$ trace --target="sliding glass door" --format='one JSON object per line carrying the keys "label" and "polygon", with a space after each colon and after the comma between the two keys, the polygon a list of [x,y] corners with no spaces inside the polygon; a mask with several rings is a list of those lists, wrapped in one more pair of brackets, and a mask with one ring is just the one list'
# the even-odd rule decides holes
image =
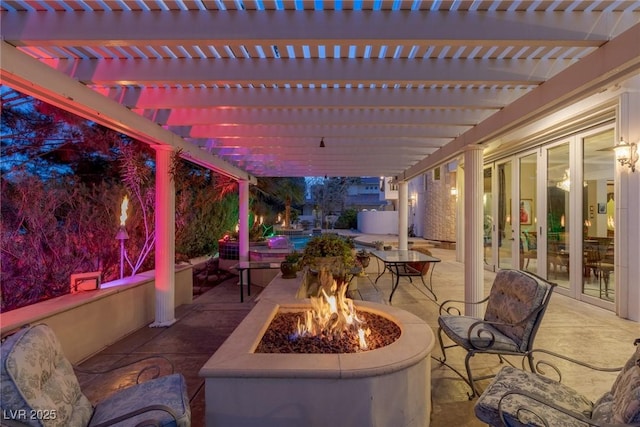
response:
{"label": "sliding glass door", "polygon": [[614,143],[614,134],[613,129],[586,136],[582,139],[583,154],[582,159],[583,180],[582,223],[583,227],[582,240],[583,261],[582,278],[582,294],[588,297],[594,297],[604,301],[614,301],[615,289],[614,246],[615,232],[614,213],[615,207],[614,188],[615,161],[613,152],[610,148]]}
{"label": "sliding glass door", "polygon": [[615,135],[612,124],[578,133],[540,146],[533,151],[524,152],[487,166],[484,171],[484,250],[485,268],[490,270],[514,268],[533,272],[558,284],[557,293],[613,310],[616,290],[614,213],[616,201],[614,196],[615,162],[613,150]]}
{"label": "sliding glass door", "polygon": [[557,283],[559,287],[569,289],[570,281],[570,233],[572,229],[570,194],[571,189],[570,172],[570,143],[567,141],[546,149],[546,165],[547,185],[546,204],[547,208],[546,229],[546,240],[547,278]]}
{"label": "sliding glass door", "polygon": [[532,272],[537,273],[538,259],[537,252],[538,237],[537,228],[537,208],[538,204],[537,193],[537,164],[538,152],[536,152],[519,158],[519,210],[518,214],[519,234],[518,238],[519,250],[519,263],[520,269]]}
{"label": "sliding glass door", "polygon": [[508,161],[497,165],[498,185],[497,228],[497,237],[496,239],[499,269],[505,269],[512,268],[513,264],[513,254],[514,232],[512,224],[512,202],[513,198],[512,193],[512,162]]}

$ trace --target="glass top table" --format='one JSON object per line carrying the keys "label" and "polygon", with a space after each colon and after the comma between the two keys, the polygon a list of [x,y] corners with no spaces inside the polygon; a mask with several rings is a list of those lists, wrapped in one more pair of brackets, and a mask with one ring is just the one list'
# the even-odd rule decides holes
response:
{"label": "glass top table", "polygon": [[266,269],[280,269],[281,262],[268,262],[246,261],[241,261],[230,268],[237,270],[239,273],[240,301],[243,302],[244,298],[243,292],[244,280],[244,276],[243,272],[247,270],[247,295],[250,296],[251,295],[251,291],[250,287],[251,283],[251,270]]}
{"label": "glass top table", "polygon": [[[441,259],[411,250],[393,250],[379,251],[377,250],[370,253],[384,263],[384,268],[375,281],[376,284],[378,280],[388,269],[392,275],[392,291],[389,298],[389,303],[391,303],[394,294],[399,284],[400,277],[409,277],[409,281],[413,277],[420,277],[425,287],[433,296],[436,301],[437,299],[432,287],[432,276],[435,264],[441,262]],[[412,263],[426,263],[433,264],[430,272],[428,285],[424,280],[422,271],[412,267]]]}

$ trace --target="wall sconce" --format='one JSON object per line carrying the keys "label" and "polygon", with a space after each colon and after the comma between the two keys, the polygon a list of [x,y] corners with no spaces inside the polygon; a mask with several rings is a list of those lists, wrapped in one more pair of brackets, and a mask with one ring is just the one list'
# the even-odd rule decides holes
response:
{"label": "wall sconce", "polygon": [[458,194],[458,189],[455,187],[451,187],[450,192],[451,195],[453,196],[457,196]]}
{"label": "wall sconce", "polygon": [[626,142],[621,138],[619,143],[613,147],[615,154],[616,160],[618,160],[622,166],[628,165],[633,172],[635,172],[635,165],[638,160],[639,156],[637,150],[637,144],[633,143],[630,144]]}

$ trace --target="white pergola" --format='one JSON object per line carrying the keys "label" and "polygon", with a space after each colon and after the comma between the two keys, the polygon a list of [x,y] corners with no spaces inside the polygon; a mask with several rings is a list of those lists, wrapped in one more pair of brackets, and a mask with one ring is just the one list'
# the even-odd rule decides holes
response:
{"label": "white pergola", "polygon": [[[0,3],[0,68],[2,84],[70,111],[159,148],[158,153],[180,149],[185,158],[239,180],[242,201],[249,184],[261,176],[396,176],[402,183],[460,155],[474,164],[473,173],[481,174],[482,153],[503,135],[637,75],[640,68],[640,1],[564,0],[436,0],[318,1],[292,0],[5,0]],[[400,217],[406,209],[406,186],[400,186]],[[399,232],[401,248],[407,237]]]}

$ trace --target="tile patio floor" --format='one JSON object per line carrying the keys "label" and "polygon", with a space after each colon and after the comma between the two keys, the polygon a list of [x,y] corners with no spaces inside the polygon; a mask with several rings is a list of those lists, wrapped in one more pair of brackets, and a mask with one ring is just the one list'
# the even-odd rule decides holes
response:
{"label": "tile patio floor", "polygon": [[[168,328],[142,328],[82,363],[82,367],[95,369],[108,367],[149,355],[160,354],[172,361],[176,371],[185,375],[191,402],[193,427],[204,426],[204,380],[198,377],[199,369],[250,311],[261,288],[253,286],[251,297],[240,304],[236,279],[231,278],[197,297],[191,305],[179,307],[177,311],[178,322]],[[640,324],[615,317],[608,311],[573,300],[555,293],[536,339],[536,347],[548,349],[599,365],[620,366],[627,360],[633,350],[633,340],[640,336]],[[449,369],[434,360],[432,364],[432,388],[433,406],[431,427],[480,426],[473,413],[473,401],[468,401],[466,384]],[[434,289],[440,301],[447,299],[463,299],[463,265],[455,261],[455,250],[433,248],[433,255],[443,260],[435,269],[433,276]],[[423,318],[437,331],[437,305],[420,288],[422,284],[414,280],[415,287],[403,278],[394,296],[392,304]],[[133,371],[119,370],[117,375],[112,374],[96,375],[79,374],[82,387],[90,400],[99,400],[113,391],[134,381]],[[594,399],[610,387],[616,374],[591,375],[580,369],[563,367],[564,382]],[[478,373],[498,371],[500,367],[496,356],[475,356],[471,363]],[[464,371],[464,352],[452,349],[449,354],[449,362]],[[378,282],[377,287],[387,300],[391,287],[390,275],[386,274]],[[375,292],[367,278],[359,278],[359,288],[363,297],[368,298]],[[487,292],[495,274],[485,271],[485,283]],[[439,357],[441,353],[437,343],[432,355]],[[487,380],[479,383],[482,389],[488,384]]]}

